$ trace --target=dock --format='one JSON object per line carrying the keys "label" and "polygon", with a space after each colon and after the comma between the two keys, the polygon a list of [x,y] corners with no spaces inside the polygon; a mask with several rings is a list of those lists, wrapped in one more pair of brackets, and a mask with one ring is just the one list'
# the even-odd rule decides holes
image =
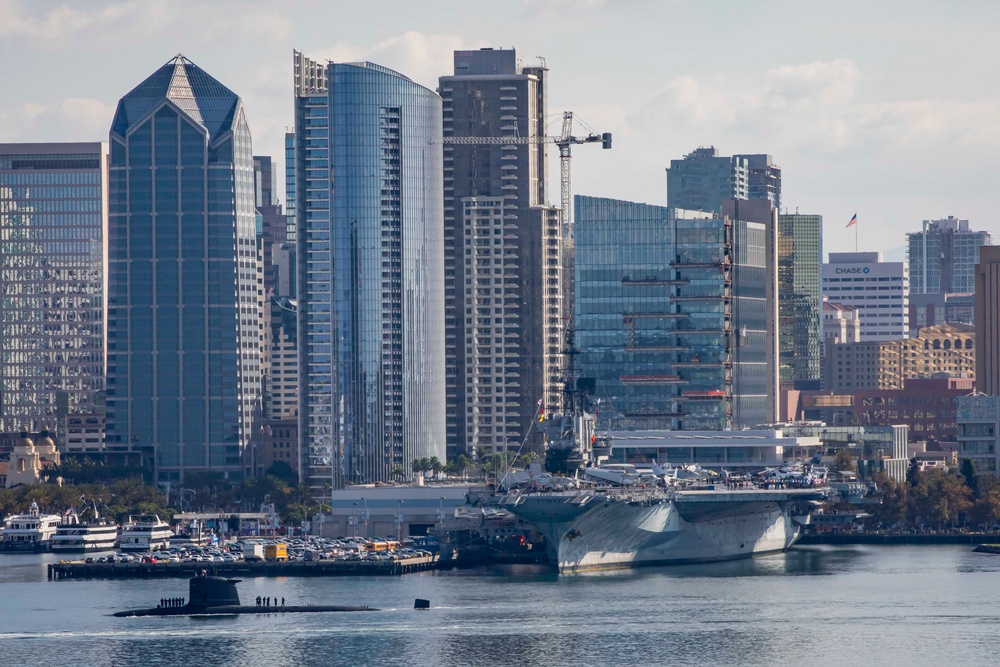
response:
{"label": "dock", "polygon": [[208,563],[198,562],[169,563],[165,562],[149,563],[86,563],[82,561],[64,561],[48,564],[48,580],[95,578],[190,578],[204,571],[213,576],[246,578],[253,577],[332,576],[397,576],[436,569],[438,565],[438,556],[424,556],[392,561],[347,561],[331,560],[276,562],[261,561],[257,562]]}

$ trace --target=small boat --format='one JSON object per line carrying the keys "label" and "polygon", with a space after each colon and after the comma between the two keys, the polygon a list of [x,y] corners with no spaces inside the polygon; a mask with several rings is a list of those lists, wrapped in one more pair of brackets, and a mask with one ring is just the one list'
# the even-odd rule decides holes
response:
{"label": "small boat", "polygon": [[48,551],[51,547],[53,538],[61,519],[60,515],[42,514],[36,502],[32,502],[28,513],[10,516],[5,519],[3,533],[0,539],[0,552],[39,552]]}

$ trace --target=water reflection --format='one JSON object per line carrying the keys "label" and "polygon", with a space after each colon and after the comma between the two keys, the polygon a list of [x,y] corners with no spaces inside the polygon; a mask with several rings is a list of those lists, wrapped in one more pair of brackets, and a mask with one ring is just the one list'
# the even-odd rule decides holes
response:
{"label": "water reflection", "polygon": [[[184,580],[101,580],[50,582],[37,580],[37,562],[17,565],[18,576],[0,565],[7,583],[0,587],[0,651],[4,665],[141,665],[164,666],[220,664],[244,667],[359,665],[615,665],[731,665],[900,663],[905,664],[990,664],[998,643],[993,629],[1000,620],[993,595],[1000,558],[971,553],[967,547],[808,547],[781,556],[712,565],[647,568],[560,577],[549,569],[523,566],[427,573],[399,578],[253,579],[240,584],[245,600],[259,593],[313,603],[362,602],[387,609],[380,613],[242,616],[210,619],[172,618],[117,619],[106,615],[117,609],[141,606],[185,585]],[[423,613],[411,609],[414,597],[430,598],[433,608]]]}

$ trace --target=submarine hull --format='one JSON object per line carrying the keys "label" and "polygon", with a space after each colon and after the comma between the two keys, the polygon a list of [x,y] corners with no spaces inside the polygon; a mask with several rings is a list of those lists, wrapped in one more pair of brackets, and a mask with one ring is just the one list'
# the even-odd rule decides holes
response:
{"label": "submarine hull", "polygon": [[180,607],[153,608],[130,610],[113,613],[114,617],[178,616],[207,615],[273,614],[288,613],[347,612],[356,612],[379,611],[378,609],[365,606],[346,606],[324,605],[294,606],[220,606],[202,607],[188,605]]}

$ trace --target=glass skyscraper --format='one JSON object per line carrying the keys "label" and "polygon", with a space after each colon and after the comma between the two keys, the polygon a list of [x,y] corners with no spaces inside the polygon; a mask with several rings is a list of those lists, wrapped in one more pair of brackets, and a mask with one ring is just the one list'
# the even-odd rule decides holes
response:
{"label": "glass skyscraper", "polygon": [[46,427],[64,436],[62,420],[68,412],[93,413],[95,398],[104,388],[105,339],[104,266],[106,251],[107,199],[106,171],[107,144],[93,143],[0,144],[0,432],[37,431]]}
{"label": "glass skyscraper", "polygon": [[667,203],[672,208],[720,213],[724,201],[732,199],[743,200],[768,200],[775,210],[780,210],[781,198],[781,168],[773,162],[771,156],[766,154],[747,154],[721,157],[716,147],[700,147],[679,160],[671,160],[667,173]]}
{"label": "glass skyscraper", "polygon": [[182,56],[175,57],[121,99],[110,131],[108,397],[107,438],[110,446],[148,452],[154,456],[155,476],[158,483],[182,482],[187,472],[208,471],[242,477],[260,417],[260,269],[256,245],[254,179],[251,139],[241,98]]}
{"label": "glass skyscraper", "polygon": [[580,377],[595,379],[600,417],[616,429],[718,430],[760,424],[774,419],[776,391],[774,323],[776,318],[774,264],[767,256],[774,251],[774,225],[740,218],[762,219],[767,202],[742,202],[726,218],[708,213],[697,217],[677,217],[671,208],[577,195],[576,200],[576,327]]}
{"label": "glass skyscraper", "polygon": [[802,389],[818,389],[821,378],[823,344],[822,321],[821,269],[823,256],[822,249],[822,216],[795,213],[779,215],[778,222],[779,337],[780,381],[783,386],[795,386]]}
{"label": "glass skyscraper", "polygon": [[930,294],[973,293],[975,289],[975,267],[979,260],[979,247],[992,244],[991,232],[970,230],[969,220],[960,220],[950,216],[943,220],[924,220],[921,232],[907,233],[907,256],[910,286],[910,294]]}
{"label": "glass skyscraper", "polygon": [[312,486],[331,481],[335,489],[349,483],[389,481],[398,468],[409,474],[413,459],[445,455],[445,373],[442,152],[441,100],[434,92],[389,69],[370,63],[333,63],[323,66],[295,51],[296,137],[296,218],[299,264],[300,432]]}

